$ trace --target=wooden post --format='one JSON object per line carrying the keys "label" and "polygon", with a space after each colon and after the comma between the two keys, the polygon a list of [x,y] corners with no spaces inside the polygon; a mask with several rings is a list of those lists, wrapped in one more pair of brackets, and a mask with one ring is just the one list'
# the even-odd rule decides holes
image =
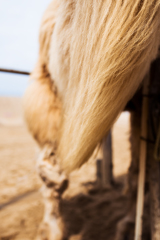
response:
{"label": "wooden post", "polygon": [[105,188],[110,188],[113,183],[112,166],[112,141],[111,130],[110,130],[106,137],[103,140],[100,148],[98,152],[97,159],[97,180],[100,185]]}
{"label": "wooden post", "polygon": [[111,130],[110,130],[107,136],[103,139],[102,146],[103,153],[102,170],[102,182],[104,187],[111,187],[111,186],[113,183],[112,164],[112,137]]}
{"label": "wooden post", "polygon": [[138,183],[137,199],[136,216],[135,235],[135,240],[141,240],[142,238],[142,218],[143,214],[144,198],[144,188],[145,182],[146,162],[146,158],[147,146],[147,142],[144,140],[147,139],[147,129],[148,109],[148,100],[149,82],[149,76],[148,74],[144,80],[143,91],[142,114],[141,125],[141,133],[140,152],[139,170]]}

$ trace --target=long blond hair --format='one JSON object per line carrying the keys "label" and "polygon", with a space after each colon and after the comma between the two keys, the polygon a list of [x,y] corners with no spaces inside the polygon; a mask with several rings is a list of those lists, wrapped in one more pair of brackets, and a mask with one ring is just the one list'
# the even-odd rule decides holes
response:
{"label": "long blond hair", "polygon": [[[59,148],[58,152],[64,168],[69,171],[81,166],[89,157],[92,153],[98,142],[104,137],[127,102],[136,91],[149,67],[151,62],[156,56],[158,50],[159,42],[160,4],[160,0],[102,0],[98,1],[94,0],[61,0],[56,24],[52,40],[54,43],[57,54],[56,66],[53,66],[53,61],[50,62],[50,70],[52,75],[55,79],[57,86],[64,85],[65,87],[59,90],[62,96],[64,108],[64,114]],[[56,54],[51,46],[51,55]],[[64,76],[67,78],[63,81]]]}

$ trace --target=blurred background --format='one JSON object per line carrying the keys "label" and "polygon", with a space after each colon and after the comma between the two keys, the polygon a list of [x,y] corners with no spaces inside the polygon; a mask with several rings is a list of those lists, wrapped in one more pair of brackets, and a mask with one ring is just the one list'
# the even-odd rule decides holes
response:
{"label": "blurred background", "polygon": [[[38,225],[42,218],[43,212],[43,206],[41,198],[37,190],[41,187],[41,182],[37,176],[36,171],[36,156],[37,146],[28,132],[23,120],[22,97],[27,86],[28,82],[29,76],[17,74],[6,73],[0,72],[0,239],[33,239],[36,233]],[[31,72],[36,62],[38,54],[38,39],[40,22],[44,11],[51,0],[0,0],[0,68],[10,69]]]}
{"label": "blurred background", "polygon": [[[36,173],[36,160],[38,152],[36,144],[28,132],[23,119],[22,97],[27,86],[28,82],[29,76],[17,74],[5,73],[0,72],[0,224],[0,239],[32,240],[36,235],[38,226],[43,216],[43,201],[40,193],[41,183]],[[10,69],[31,72],[36,62],[38,54],[38,36],[41,19],[44,11],[51,0],[0,0],[0,68]],[[117,177],[126,174],[130,163],[129,138],[129,113],[125,112],[120,117],[113,128],[113,148],[114,176]],[[94,170],[91,175],[95,174]]]}
{"label": "blurred background", "polygon": [[[38,36],[39,28],[42,16],[44,11],[48,5],[51,0],[30,0],[26,1],[14,0],[0,0],[1,7],[0,10],[0,68],[16,69],[24,71],[32,71],[36,61],[38,53]],[[0,96],[22,96],[27,85],[28,78],[27,76],[11,74],[0,73]]]}

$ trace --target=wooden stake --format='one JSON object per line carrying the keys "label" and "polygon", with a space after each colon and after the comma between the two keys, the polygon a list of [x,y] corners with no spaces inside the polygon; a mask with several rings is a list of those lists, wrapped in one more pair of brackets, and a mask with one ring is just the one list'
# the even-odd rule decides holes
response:
{"label": "wooden stake", "polygon": [[101,144],[101,146],[98,152],[97,157],[97,180],[102,187],[107,188],[111,188],[111,187],[113,183],[112,165],[112,137],[111,130],[110,130],[107,135],[103,140]]}
{"label": "wooden stake", "polygon": [[107,135],[103,140],[102,145],[103,152],[102,169],[102,182],[104,187],[111,187],[112,183],[113,183],[112,166],[112,137],[111,130],[110,130]]}
{"label": "wooden stake", "polygon": [[135,235],[135,240],[141,240],[142,238],[142,223],[143,223],[142,219],[143,215],[144,197],[145,176],[146,168],[146,158],[147,146],[147,142],[143,139],[147,139],[147,129],[148,109],[148,97],[147,97],[149,90],[149,73],[144,80],[143,91],[142,113],[141,126],[141,133],[140,152],[139,170],[138,183],[137,199],[136,216]]}

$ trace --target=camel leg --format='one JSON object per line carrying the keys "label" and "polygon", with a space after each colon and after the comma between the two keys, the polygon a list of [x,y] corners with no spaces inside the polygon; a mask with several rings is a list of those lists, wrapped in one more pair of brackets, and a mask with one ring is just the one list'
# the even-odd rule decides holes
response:
{"label": "camel leg", "polygon": [[61,172],[55,152],[53,145],[49,145],[47,144],[43,149],[41,152],[37,165],[38,165],[38,172],[43,182],[42,194],[43,194],[45,208],[43,221],[39,229],[37,240],[61,240],[63,236],[63,223],[60,215],[59,208],[61,197],[68,185],[68,180],[64,173],[62,172]]}
{"label": "camel leg", "polygon": [[29,129],[35,139],[38,143],[40,148],[40,155],[37,162],[38,173],[41,178],[43,182],[42,194],[43,194],[45,209],[43,221],[41,225],[37,239],[42,240],[60,240],[62,237],[63,227],[59,211],[60,200],[62,195],[64,191],[67,187],[68,181],[64,173],[60,169],[59,163],[56,152],[59,139],[59,132],[62,113],[61,112],[61,102],[58,95],[54,82],[52,82],[49,75],[45,73],[44,69],[39,66],[35,70],[35,79],[32,75],[32,82],[26,92],[24,99],[24,104],[26,121]]}
{"label": "camel leg", "polygon": [[149,178],[150,200],[150,214],[151,236],[152,240],[159,240],[160,238],[160,103],[159,99],[160,93],[160,83],[159,79],[160,73],[160,58],[158,58],[152,65],[150,74],[151,78],[150,95],[152,96],[149,100],[149,110],[148,133],[148,138],[153,141],[152,142],[148,142],[148,149],[147,156],[148,166]]}

